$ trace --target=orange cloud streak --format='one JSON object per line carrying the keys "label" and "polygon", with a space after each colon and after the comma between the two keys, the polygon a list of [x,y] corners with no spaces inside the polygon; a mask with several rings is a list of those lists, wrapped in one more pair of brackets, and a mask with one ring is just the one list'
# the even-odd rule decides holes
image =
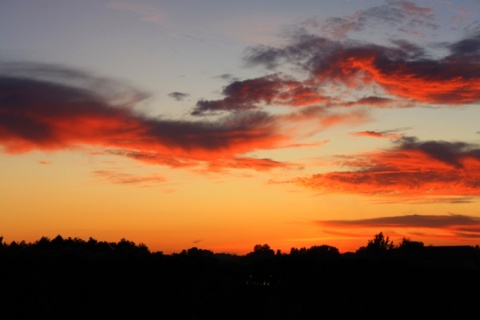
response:
{"label": "orange cloud streak", "polygon": [[384,131],[380,132],[376,131],[363,131],[359,132],[355,132],[350,134],[354,136],[364,137],[383,138],[391,139],[396,140],[400,139],[402,136],[399,134],[392,133],[392,131]]}
{"label": "orange cloud streak", "polygon": [[380,152],[353,156],[352,160],[346,161],[345,165],[353,167],[353,171],[332,172],[296,179],[294,182],[302,186],[327,192],[350,193],[368,195],[395,197],[413,197],[454,196],[480,196],[480,149],[474,146],[461,143],[433,142],[419,142],[412,138],[404,138],[396,148]]}
{"label": "orange cloud streak", "polygon": [[143,187],[147,187],[153,185],[161,183],[165,183],[166,179],[163,177],[158,175],[142,176],[130,175],[132,174],[118,172],[110,170],[96,170],[92,172],[93,176],[100,178],[110,183],[118,184],[131,185],[135,185]]}

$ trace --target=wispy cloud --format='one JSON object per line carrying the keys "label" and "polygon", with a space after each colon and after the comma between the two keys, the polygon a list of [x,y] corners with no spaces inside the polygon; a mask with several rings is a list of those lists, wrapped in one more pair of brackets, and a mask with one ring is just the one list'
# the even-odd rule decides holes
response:
{"label": "wispy cloud", "polygon": [[122,11],[128,12],[137,16],[139,20],[150,23],[161,24],[165,22],[165,13],[157,8],[147,5],[138,3],[122,2],[111,2],[107,4],[107,8]]}
{"label": "wispy cloud", "polygon": [[226,169],[251,169],[257,171],[267,171],[276,168],[286,168],[295,166],[296,165],[277,161],[270,159],[262,159],[246,157],[236,157],[234,158],[222,159],[218,159],[214,161],[209,161],[209,171],[220,171]]}
{"label": "wispy cloud", "polygon": [[321,31],[325,34],[335,38],[342,37],[346,37],[347,33],[361,31],[373,27],[378,28],[379,25],[393,27],[402,32],[411,34],[412,33],[418,32],[419,27],[428,27],[434,29],[438,27],[434,22],[434,13],[433,9],[426,7],[421,7],[411,1],[391,0],[383,4],[355,12],[353,15],[342,17],[330,17],[321,23]]}
{"label": "wispy cloud", "polygon": [[133,185],[141,187],[148,187],[156,185],[165,183],[167,181],[163,176],[157,175],[142,176],[125,173],[112,170],[96,170],[91,173],[95,177],[103,180],[110,183],[116,184],[129,185]]}
{"label": "wispy cloud", "polygon": [[402,138],[402,135],[397,132],[400,130],[387,130],[385,131],[363,131],[350,133],[350,135],[355,136],[363,137],[384,138],[388,139],[397,140]]}

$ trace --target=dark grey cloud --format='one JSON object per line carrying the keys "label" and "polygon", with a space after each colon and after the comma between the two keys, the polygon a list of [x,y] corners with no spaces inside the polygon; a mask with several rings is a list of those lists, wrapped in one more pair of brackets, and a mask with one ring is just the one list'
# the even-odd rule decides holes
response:
{"label": "dark grey cloud", "polygon": [[433,228],[463,227],[476,226],[476,232],[480,232],[480,218],[472,216],[462,215],[421,215],[413,214],[415,215],[410,215],[387,217],[383,217],[367,219],[349,220],[325,220],[317,221],[317,223],[324,226],[365,227],[410,227]]}
{"label": "dark grey cloud", "polygon": [[[259,148],[271,148],[284,138],[276,131],[275,118],[264,112],[257,111],[231,115],[212,121],[189,121],[160,118],[149,118],[134,110],[135,105],[145,96],[143,92],[117,82],[91,76],[87,73],[56,66],[37,64],[18,64],[0,70],[0,143],[6,152],[17,153],[33,150],[58,150],[83,145],[88,145],[153,155],[161,155],[166,154],[172,157],[190,157],[198,160],[218,157],[221,154],[227,156],[237,155]],[[30,69],[33,76],[28,77]]]}
{"label": "dark grey cloud", "polygon": [[240,81],[235,81],[224,87],[222,93],[226,97],[219,100],[202,100],[198,101],[191,115],[201,115],[223,111],[241,111],[259,109],[262,104],[268,105],[277,104],[289,106],[303,106],[315,104],[328,99],[321,94],[321,90],[310,84],[297,81],[291,78],[281,74],[273,74],[268,76]]}
{"label": "dark grey cloud", "polygon": [[418,141],[418,139],[414,137],[403,137],[397,141],[399,150],[416,150],[426,154],[432,158],[453,166],[456,168],[463,168],[462,160],[467,156],[480,161],[480,147],[477,145],[461,142],[433,141]]}
{"label": "dark grey cloud", "polygon": [[391,98],[376,96],[367,96],[354,101],[343,102],[338,105],[351,106],[356,106],[361,105],[372,106],[381,108],[384,107],[388,107],[394,105],[397,101]]}
{"label": "dark grey cloud", "polygon": [[182,101],[189,97],[190,95],[188,93],[176,92],[172,92],[168,94],[168,96],[178,101]]}
{"label": "dark grey cloud", "polygon": [[217,78],[221,79],[225,81],[230,82],[239,81],[240,79],[235,76],[234,75],[225,73],[226,74],[222,74],[216,77]]}
{"label": "dark grey cloud", "polygon": [[457,42],[447,45],[451,52],[453,56],[463,57],[467,59],[471,57],[477,60],[480,55],[480,30],[467,38],[461,40]]}
{"label": "dark grey cloud", "polygon": [[352,89],[360,89],[367,85],[376,84],[383,88],[386,94],[404,99],[429,103],[456,105],[472,103],[480,101],[480,51],[478,47],[480,36],[477,34],[453,43],[444,44],[443,48],[448,52],[444,57],[434,58],[428,54],[426,49],[402,40],[392,41],[390,46],[351,41],[331,40],[324,37],[304,33],[290,39],[290,43],[282,47],[256,47],[248,50],[245,58],[250,65],[263,65],[268,68],[274,68],[280,65],[289,64],[309,73],[311,82],[315,82],[319,87],[331,84],[342,84]]}

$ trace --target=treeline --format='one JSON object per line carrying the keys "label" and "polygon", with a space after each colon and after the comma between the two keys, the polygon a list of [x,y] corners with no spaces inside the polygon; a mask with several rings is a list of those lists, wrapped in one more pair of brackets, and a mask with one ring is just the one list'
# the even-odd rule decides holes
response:
{"label": "treeline", "polygon": [[17,242],[13,241],[9,244],[4,242],[0,236],[0,257],[5,258],[25,255],[33,258],[42,256],[51,257],[55,256],[99,259],[149,257],[179,257],[184,256],[202,258],[211,258],[226,261],[246,262],[277,257],[295,257],[306,256],[319,259],[346,258],[384,259],[406,259],[413,263],[428,263],[432,261],[439,264],[460,265],[468,264],[473,267],[478,261],[480,254],[480,246],[426,246],[421,242],[403,238],[400,243],[395,244],[386,236],[381,231],[356,251],[341,254],[337,248],[329,245],[325,245],[297,248],[292,247],[289,253],[274,250],[267,244],[258,244],[253,247],[253,251],[243,256],[224,253],[216,253],[210,250],[193,247],[167,256],[160,251],[151,252],[144,243],[137,244],[125,239],[115,242],[98,241],[92,238],[86,240],[70,237],[65,239],[59,235],[53,239],[43,237],[33,243]]}
{"label": "treeline", "polygon": [[150,252],[146,246],[123,239],[118,242],[109,242],[57,237],[53,239],[43,238],[32,243],[4,243],[0,237],[0,319],[98,319],[102,318],[171,319],[434,319],[442,318],[477,319],[479,313],[480,251],[478,247],[431,247],[419,242],[404,239],[396,245],[380,232],[355,252],[341,254],[337,248],[325,245],[291,249],[288,254],[273,250],[268,244],[255,245],[251,253],[241,256],[215,252],[194,247],[169,255],[158,252]]}

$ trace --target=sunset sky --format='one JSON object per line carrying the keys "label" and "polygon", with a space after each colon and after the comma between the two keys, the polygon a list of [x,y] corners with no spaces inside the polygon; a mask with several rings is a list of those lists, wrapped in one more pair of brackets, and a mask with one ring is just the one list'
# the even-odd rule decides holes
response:
{"label": "sunset sky", "polygon": [[57,236],[114,241],[124,238],[147,245],[152,251],[175,252],[193,247],[244,255],[258,243],[287,252],[292,248],[328,244],[343,252],[356,250],[381,230],[397,243],[404,237],[430,245],[480,245],[480,1],[392,1],[300,1],[280,0],[258,1],[205,1],[0,0],[0,235],[7,242]]}

